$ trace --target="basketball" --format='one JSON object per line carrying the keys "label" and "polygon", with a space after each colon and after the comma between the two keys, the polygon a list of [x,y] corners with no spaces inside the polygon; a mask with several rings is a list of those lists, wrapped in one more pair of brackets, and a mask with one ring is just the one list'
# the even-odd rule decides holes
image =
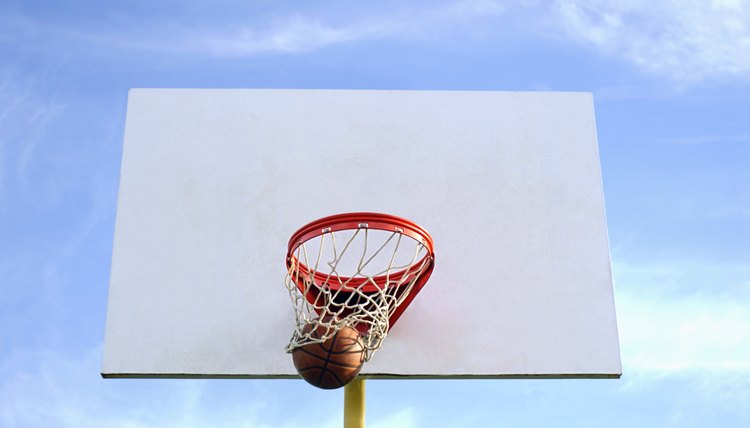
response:
{"label": "basketball", "polygon": [[[364,347],[358,331],[352,327],[344,326],[329,339],[321,343],[312,343],[295,348],[292,352],[292,358],[295,367],[304,380],[312,385],[322,389],[337,389],[351,382],[361,370],[364,360]],[[308,325],[304,330],[309,331],[313,330],[314,326]],[[311,333],[313,337],[320,337],[315,330]]]}

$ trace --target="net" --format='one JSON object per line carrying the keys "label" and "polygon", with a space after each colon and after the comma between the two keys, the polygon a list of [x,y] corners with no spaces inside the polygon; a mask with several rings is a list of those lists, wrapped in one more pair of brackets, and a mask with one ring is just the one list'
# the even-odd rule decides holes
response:
{"label": "net", "polygon": [[308,234],[295,243],[291,241],[287,262],[288,271],[285,282],[295,309],[295,328],[286,352],[311,343],[321,343],[331,338],[343,326],[355,327],[361,334],[365,350],[365,361],[369,360],[385,338],[391,326],[424,283],[431,272],[434,260],[430,241],[401,227],[389,225],[384,227],[358,223],[353,227],[327,227]]}

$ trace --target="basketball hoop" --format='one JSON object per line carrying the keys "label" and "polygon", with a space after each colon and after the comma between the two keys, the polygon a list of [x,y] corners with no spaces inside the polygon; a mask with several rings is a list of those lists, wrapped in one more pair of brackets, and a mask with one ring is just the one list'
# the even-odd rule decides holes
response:
{"label": "basketball hoop", "polygon": [[374,213],[348,213],[326,217],[307,224],[293,234],[289,242],[286,263],[288,272],[285,283],[294,304],[296,323],[295,330],[287,348],[287,352],[311,343],[321,343],[331,338],[344,326],[353,327],[362,335],[365,351],[365,362],[378,349],[389,330],[425,284],[433,269],[435,257],[432,238],[422,227],[408,220],[391,215]]}

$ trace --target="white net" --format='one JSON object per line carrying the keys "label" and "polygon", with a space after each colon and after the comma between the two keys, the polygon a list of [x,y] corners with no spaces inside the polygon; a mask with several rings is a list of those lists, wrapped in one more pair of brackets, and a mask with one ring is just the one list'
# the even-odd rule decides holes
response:
{"label": "white net", "polygon": [[295,330],[286,351],[311,343],[318,343],[328,340],[343,326],[353,327],[360,331],[365,349],[365,362],[379,348],[389,329],[390,321],[404,300],[408,298],[423,274],[431,267],[432,257],[424,243],[404,234],[397,228],[394,232],[368,228],[361,224],[357,229],[350,229],[333,232],[329,230],[298,245],[290,255],[285,283],[294,304],[296,323]]}

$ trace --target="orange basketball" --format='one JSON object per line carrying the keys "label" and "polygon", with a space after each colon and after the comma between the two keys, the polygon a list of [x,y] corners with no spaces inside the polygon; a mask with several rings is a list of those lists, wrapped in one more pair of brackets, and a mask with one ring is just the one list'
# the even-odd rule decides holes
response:
{"label": "orange basketball", "polygon": [[[326,389],[334,389],[342,387],[352,381],[360,371],[364,362],[364,346],[358,331],[352,327],[344,326],[329,339],[321,343],[315,343],[304,345],[293,350],[292,355],[294,365],[300,375],[309,383],[319,388]],[[309,325],[304,329],[308,331],[313,330],[313,326]],[[313,331],[312,336],[317,338],[317,331]]]}

